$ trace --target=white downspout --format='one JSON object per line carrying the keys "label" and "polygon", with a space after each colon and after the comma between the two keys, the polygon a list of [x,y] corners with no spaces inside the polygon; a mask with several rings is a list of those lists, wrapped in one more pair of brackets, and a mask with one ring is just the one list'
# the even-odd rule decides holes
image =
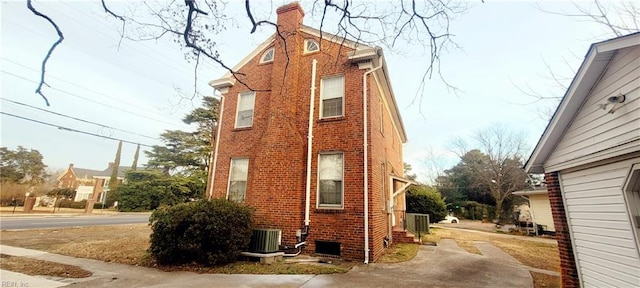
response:
{"label": "white downspout", "polygon": [[369,207],[368,202],[368,137],[368,123],[367,108],[368,104],[367,83],[367,76],[378,69],[382,68],[383,56],[380,56],[379,62],[380,62],[378,66],[368,71],[363,74],[363,123],[364,131],[363,136],[364,158],[363,170],[364,174],[364,248],[365,258],[364,263],[367,264],[369,263],[369,232],[368,211]]}
{"label": "white downspout", "polygon": [[216,168],[218,154],[218,150],[220,139],[220,133],[222,126],[224,102],[225,97],[222,95],[220,95],[220,99],[219,113],[217,129],[216,136],[216,140],[215,147],[213,155],[212,168],[211,178],[210,179],[211,183],[209,186],[209,191],[208,192],[209,196],[209,200],[211,200],[213,195],[213,191]]}
{"label": "white downspout", "polygon": [[316,76],[316,68],[317,60],[313,58],[312,63],[311,88],[310,95],[309,116],[308,129],[307,170],[306,178],[305,211],[305,217],[304,224],[308,231],[308,227],[310,223],[310,197],[311,177],[312,155],[313,124],[314,108],[315,94],[316,86],[315,88]]}

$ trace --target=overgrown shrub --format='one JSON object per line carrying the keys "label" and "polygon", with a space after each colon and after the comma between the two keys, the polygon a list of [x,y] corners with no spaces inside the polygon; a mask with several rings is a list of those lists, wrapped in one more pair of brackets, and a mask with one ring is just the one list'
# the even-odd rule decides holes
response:
{"label": "overgrown shrub", "polygon": [[425,186],[419,186],[411,189],[406,193],[407,213],[414,213],[429,214],[429,218],[432,223],[442,221],[447,214],[446,205],[440,193],[433,188]]}
{"label": "overgrown shrub", "polygon": [[237,259],[241,251],[247,249],[251,236],[253,224],[253,210],[245,205],[222,199],[215,199],[211,201],[203,200],[180,204],[170,207],[164,206],[154,211],[150,218],[150,224],[152,228],[149,251],[152,257],[160,264],[166,265],[168,264],[175,265],[195,262],[204,265],[218,265],[232,262]]}

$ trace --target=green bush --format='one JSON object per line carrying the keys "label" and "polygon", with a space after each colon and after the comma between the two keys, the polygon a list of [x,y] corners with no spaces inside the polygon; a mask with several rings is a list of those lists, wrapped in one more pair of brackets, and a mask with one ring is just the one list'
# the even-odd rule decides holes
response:
{"label": "green bush", "polygon": [[419,186],[411,189],[406,193],[407,213],[414,213],[429,214],[429,218],[432,223],[438,222],[444,219],[447,214],[446,205],[440,193],[433,188],[425,186]]}
{"label": "green bush", "polygon": [[253,210],[247,206],[222,199],[215,199],[211,201],[203,200],[180,204],[170,207],[164,206],[154,211],[150,218],[150,224],[152,228],[149,251],[151,255],[159,264],[168,265],[182,264],[195,262],[204,265],[215,265],[233,262],[238,258],[240,252],[248,248],[253,226]]}
{"label": "green bush", "polygon": [[177,175],[171,176],[164,175],[155,171],[129,171],[126,175],[127,182],[109,193],[115,198],[108,197],[111,201],[118,200],[118,210],[127,212],[144,211],[153,210],[163,205],[173,205],[190,201],[201,197],[205,188],[205,183],[194,178],[181,176]]}

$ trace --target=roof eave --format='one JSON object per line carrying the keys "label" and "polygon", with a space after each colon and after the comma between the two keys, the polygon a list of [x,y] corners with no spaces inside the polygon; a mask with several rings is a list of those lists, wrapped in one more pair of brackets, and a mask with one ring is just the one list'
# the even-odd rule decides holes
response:
{"label": "roof eave", "polygon": [[[582,93],[576,94],[576,91],[587,88],[590,90],[596,84],[608,65],[599,65],[598,69],[592,68],[592,64],[596,61],[596,56],[639,44],[640,32],[628,35],[592,44],[589,49],[577,73],[562,99],[559,105],[534,149],[524,167],[528,173],[545,173],[544,164],[563,135],[578,111],[590,93]],[[613,57],[612,56],[605,60],[609,63]]]}

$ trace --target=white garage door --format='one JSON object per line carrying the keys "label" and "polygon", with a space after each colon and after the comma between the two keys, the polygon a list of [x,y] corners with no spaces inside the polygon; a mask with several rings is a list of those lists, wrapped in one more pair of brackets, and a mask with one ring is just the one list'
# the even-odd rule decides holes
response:
{"label": "white garage door", "polygon": [[630,160],[596,167],[569,173],[561,173],[561,182],[563,196],[567,210],[568,221],[571,229],[580,277],[584,287],[640,287],[640,257],[637,238],[630,220],[629,212],[623,189],[633,164],[640,163],[640,157]]}

